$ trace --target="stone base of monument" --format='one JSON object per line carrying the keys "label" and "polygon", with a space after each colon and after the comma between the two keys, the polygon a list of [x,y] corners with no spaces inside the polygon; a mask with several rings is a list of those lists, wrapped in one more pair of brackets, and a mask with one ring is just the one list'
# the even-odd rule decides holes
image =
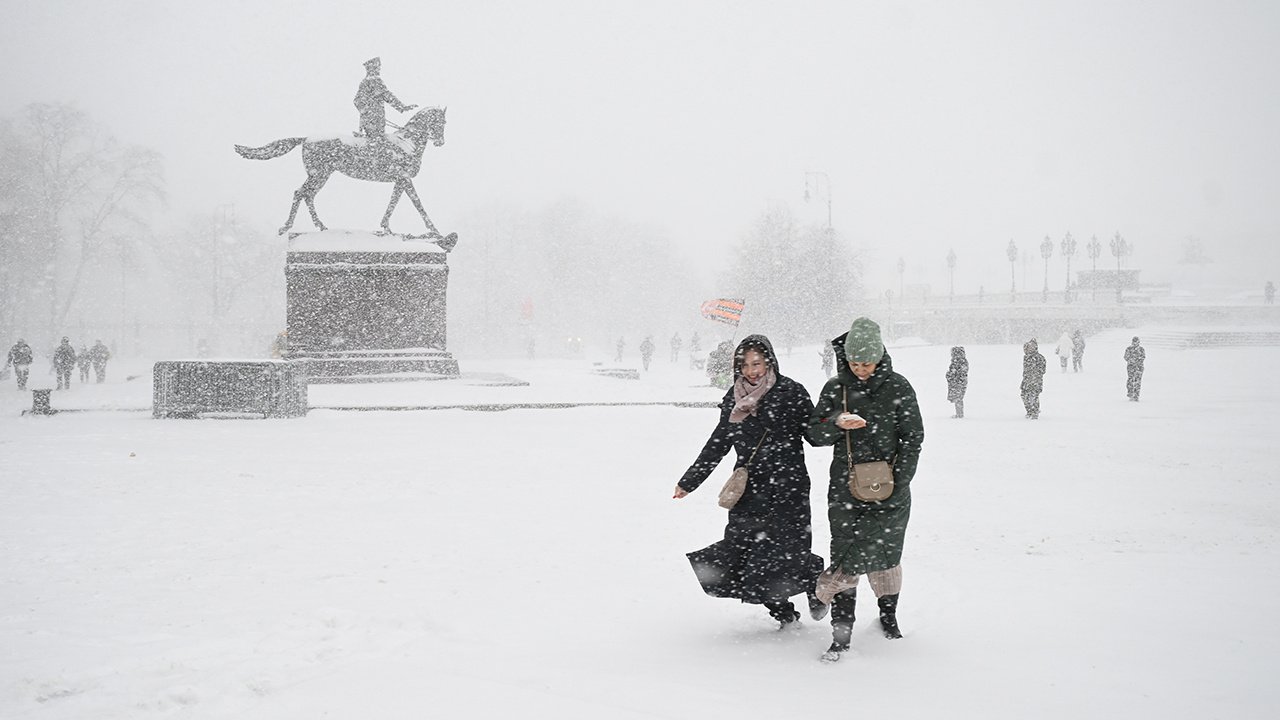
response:
{"label": "stone base of monument", "polygon": [[447,379],[459,377],[459,364],[449,353],[437,352],[426,349],[407,349],[403,350],[362,350],[342,352],[300,354],[291,354],[292,361],[305,365],[309,383],[347,383]]}
{"label": "stone base of monument", "polygon": [[153,416],[157,418],[194,418],[209,414],[256,415],[278,418],[305,416],[308,408],[306,375],[300,365],[280,360],[234,361],[177,360],[156,362],[153,371]]}
{"label": "stone base of monument", "polygon": [[446,350],[447,256],[454,243],[446,238],[430,240],[417,236],[338,230],[290,234],[286,266],[288,347],[285,357],[304,364],[310,382],[372,382],[413,380],[459,376],[459,365]]}

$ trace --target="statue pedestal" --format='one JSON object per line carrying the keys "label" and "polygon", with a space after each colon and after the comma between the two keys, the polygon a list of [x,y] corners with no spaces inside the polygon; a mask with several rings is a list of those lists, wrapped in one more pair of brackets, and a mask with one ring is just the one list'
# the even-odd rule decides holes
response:
{"label": "statue pedestal", "polygon": [[288,359],[305,362],[309,382],[363,382],[396,381],[459,376],[458,364],[446,350],[446,295],[448,275],[447,250],[434,242],[402,235],[379,235],[369,232],[330,230],[290,234],[286,265],[287,299]]}

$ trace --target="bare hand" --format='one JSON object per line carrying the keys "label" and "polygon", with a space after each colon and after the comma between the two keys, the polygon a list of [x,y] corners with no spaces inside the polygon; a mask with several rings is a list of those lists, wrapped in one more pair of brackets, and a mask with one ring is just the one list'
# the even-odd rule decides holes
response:
{"label": "bare hand", "polygon": [[680,499],[686,497],[689,493],[682,488],[678,484],[674,491],[673,495],[673,499]]}

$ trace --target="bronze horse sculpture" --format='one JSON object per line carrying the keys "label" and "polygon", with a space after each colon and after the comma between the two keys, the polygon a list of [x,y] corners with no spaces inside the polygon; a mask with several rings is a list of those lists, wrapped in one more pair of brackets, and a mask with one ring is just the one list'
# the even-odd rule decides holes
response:
{"label": "bronze horse sculpture", "polygon": [[409,197],[426,225],[428,238],[448,241],[449,250],[456,241],[456,233],[443,238],[428,217],[412,182],[419,171],[423,153],[428,143],[438,147],[443,145],[446,120],[446,108],[430,107],[415,113],[403,127],[385,137],[373,139],[353,136],[312,140],[304,137],[283,138],[257,148],[235,145],[236,152],[247,159],[264,160],[280,157],[300,145],[307,179],[294,193],[293,202],[288,219],[278,234],[286,233],[293,225],[300,203],[305,201],[314,224],[322,231],[326,228],[317,215],[313,199],[335,171],[356,179],[394,183],[392,195],[380,225],[382,231],[390,235],[389,220],[402,192]]}

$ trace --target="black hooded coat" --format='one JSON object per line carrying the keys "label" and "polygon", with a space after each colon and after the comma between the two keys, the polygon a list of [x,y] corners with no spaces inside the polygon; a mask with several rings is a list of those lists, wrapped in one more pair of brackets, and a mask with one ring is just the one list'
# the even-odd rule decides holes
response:
{"label": "black hooded coat", "polygon": [[775,602],[812,590],[823,567],[823,559],[812,553],[810,481],[803,450],[804,429],[813,405],[803,385],[782,375],[770,341],[760,334],[743,338],[733,356],[733,379],[740,377],[745,351],[760,350],[776,376],[776,383],[761,399],[756,413],[737,424],[728,420],[735,403],[732,385],[720,404],[720,419],[704,447],[678,483],[686,492],[696,491],[732,448],[737,451],[735,469],[750,462],[745,493],[729,512],[723,540],[687,555],[704,590],[710,596],[735,598],[747,603]]}

